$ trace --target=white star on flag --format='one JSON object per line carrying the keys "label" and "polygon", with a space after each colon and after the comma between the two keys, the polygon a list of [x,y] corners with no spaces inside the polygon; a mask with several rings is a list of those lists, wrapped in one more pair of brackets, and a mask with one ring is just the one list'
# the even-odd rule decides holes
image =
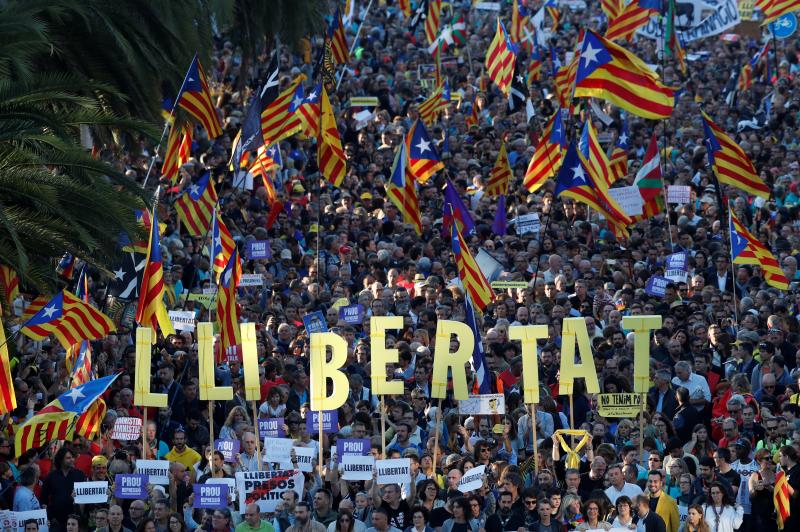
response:
{"label": "white star on flag", "polygon": [[70,398],[74,403],[78,403],[76,402],[81,398],[86,396],[82,393],[79,388],[74,388],[64,395]]}
{"label": "white star on flag", "polygon": [[119,268],[119,269],[113,272],[115,277],[115,279],[120,279],[121,281],[124,277],[124,270],[121,268]]}
{"label": "white star on flag", "polygon": [[592,48],[591,43],[588,43],[586,48],[581,52],[581,59],[586,61],[585,66],[589,66],[593,62],[599,62],[597,55],[602,51],[599,49]]}
{"label": "white star on flag", "polygon": [[430,142],[423,139],[420,139],[419,144],[414,147],[418,148],[421,154],[428,150],[430,150]]}
{"label": "white star on flag", "polygon": [[193,184],[193,185],[190,186],[190,195],[195,196],[199,193],[199,188],[198,186]]}
{"label": "white star on flag", "polygon": [[53,306],[46,307],[43,311],[43,315],[48,318],[52,318],[52,316],[56,313],[57,309],[55,305],[51,305]]}
{"label": "white star on flag", "polygon": [[628,139],[628,135],[625,133],[623,133],[619,138],[619,143],[622,144],[627,144]]}
{"label": "white star on flag", "polygon": [[581,165],[579,163],[577,166],[572,169],[574,179],[581,182],[586,183],[585,177],[585,173]]}

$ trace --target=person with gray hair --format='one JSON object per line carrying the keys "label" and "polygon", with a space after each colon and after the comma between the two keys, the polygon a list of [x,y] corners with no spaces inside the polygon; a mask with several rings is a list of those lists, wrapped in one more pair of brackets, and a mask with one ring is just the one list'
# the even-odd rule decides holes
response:
{"label": "person with gray hair", "polygon": [[670,384],[671,374],[670,369],[663,368],[656,371],[654,377],[655,386],[651,387],[647,395],[648,405],[652,407],[655,412],[661,413],[671,419],[678,407],[678,403],[675,397],[675,390]]}
{"label": "person with gray hair", "polygon": [[688,389],[690,396],[696,395],[692,392],[698,390],[701,392],[703,397],[706,402],[711,402],[711,392],[707,380],[701,376],[693,372],[691,364],[682,360],[676,363],[675,368],[676,375],[672,380],[672,384],[677,387],[681,386]]}

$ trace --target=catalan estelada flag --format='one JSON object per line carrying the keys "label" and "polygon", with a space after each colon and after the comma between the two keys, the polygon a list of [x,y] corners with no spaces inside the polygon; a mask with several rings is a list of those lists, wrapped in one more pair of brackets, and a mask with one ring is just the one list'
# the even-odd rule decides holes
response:
{"label": "catalan estelada flag", "polygon": [[637,30],[645,25],[649,22],[651,16],[658,14],[658,9],[652,9],[644,2],[638,0],[634,0],[627,5],[623,4],[615,17],[609,19],[608,27],[605,34],[605,38],[611,41],[622,39],[630,41]]}
{"label": "catalan estelada flag", "polygon": [[207,132],[210,139],[215,139],[222,134],[222,125],[216,109],[213,103],[207,80],[197,55],[195,55],[176,99],[177,106],[183,109],[201,124]]}
{"label": "catalan estelada flag", "polygon": [[227,265],[236,247],[232,235],[221,218],[219,211],[217,211],[213,219],[211,247],[211,257],[215,274],[219,275]]}
{"label": "catalan estelada flag", "polygon": [[629,134],[628,122],[627,117],[623,117],[621,128],[613,150],[610,157],[610,161],[612,178],[612,183],[626,176],[628,172],[628,164]]}
{"label": "catalan estelada flag", "polygon": [[763,273],[764,279],[769,285],[782,290],[788,290],[789,281],[781,268],[779,263],[775,257],[737,218],[729,207],[731,253],[734,264],[746,264],[759,266]]}
{"label": "catalan estelada flag", "polygon": [[241,278],[242,270],[238,253],[235,248],[225,268],[220,274],[217,295],[217,323],[220,334],[220,341],[223,353],[230,348],[241,344],[241,336],[238,324],[236,297],[236,289]]}
{"label": "catalan estelada flag", "polygon": [[479,111],[477,103],[477,98],[473,98],[471,106],[470,115],[465,118],[465,123],[468,128],[479,125],[480,118]]}
{"label": "catalan estelada flag", "polygon": [[530,86],[535,82],[540,80],[542,76],[542,70],[543,62],[540,46],[534,41],[528,65],[527,74],[527,85]]}
{"label": "catalan estelada flag", "polygon": [[62,278],[68,281],[71,281],[74,275],[74,269],[76,258],[74,255],[68,252],[65,252],[56,268],[56,273]]}
{"label": "catalan estelada flag", "polygon": [[597,137],[596,131],[589,117],[585,122],[579,142],[578,148],[593,176],[604,183],[609,188],[613,182],[610,162]]}
{"label": "catalan estelada flag", "polygon": [[410,0],[398,0],[398,7],[403,14],[406,19],[410,18],[412,13],[411,2]]}
{"label": "catalan estelada flag", "polygon": [[577,38],[575,51],[572,59],[565,65],[561,65],[556,58],[553,50],[551,48],[551,55],[553,59],[553,66],[556,70],[554,76],[555,91],[558,98],[559,104],[563,109],[571,109],[580,58],[580,51],[584,38],[584,30],[581,29]]}
{"label": "catalan estelada flag", "polygon": [[[270,149],[266,149],[262,144],[257,150],[257,155],[250,165],[248,172],[254,176],[262,176],[267,177],[270,172],[281,168],[280,163],[274,159],[270,154],[270,150],[274,150],[277,145],[273,145]],[[269,189],[268,192],[271,199],[278,199],[273,185],[271,192]]]}
{"label": "catalan estelada flag", "polygon": [[444,167],[434,145],[425,128],[423,123],[417,120],[412,125],[406,137],[406,146],[408,154],[410,170],[415,180],[421,184],[425,184],[433,174]]}
{"label": "catalan estelada flag", "polygon": [[273,144],[296,133],[303,128],[298,113],[289,113],[293,102],[298,108],[304,98],[302,91],[302,83],[306,78],[301,74],[294,79],[290,86],[283,91],[268,105],[261,111],[261,127],[264,144],[268,147]]}
{"label": "catalan estelada flag", "polygon": [[525,6],[521,4],[520,0],[513,0],[511,22],[509,30],[509,35],[514,42],[517,43],[522,44],[524,36],[524,31],[530,19],[530,12]]}
{"label": "catalan estelada flag", "polygon": [[206,171],[202,176],[190,185],[176,201],[175,206],[178,216],[191,236],[198,237],[206,235],[211,222],[218,197],[210,177],[210,171]]}
{"label": "catalan estelada flag", "polygon": [[442,0],[428,0],[427,5],[427,12],[424,24],[424,29],[428,43],[431,44],[436,40],[439,32],[441,21]]}
{"label": "catalan estelada flag", "polygon": [[602,98],[635,115],[651,119],[662,119],[671,116],[674,106],[674,91],[661,83],[657,75],[642,61],[632,53],[604,38],[588,29],[584,36],[579,58],[574,93],[574,97],[591,97]]}
{"label": "catalan estelada flag", "polygon": [[601,10],[605,13],[606,17],[610,20],[616,17],[620,9],[621,0],[601,0]]}
{"label": "catalan estelada flag", "polygon": [[504,94],[508,95],[511,88],[512,78],[514,73],[517,53],[517,46],[511,40],[502,23],[498,17],[496,33],[487,51],[485,59],[485,68],[489,76]]}
{"label": "catalan estelada flag", "polygon": [[67,290],[63,290],[56,295],[34,315],[26,321],[20,332],[35,340],[42,340],[53,333],[65,349],[74,344],[84,340],[93,340],[103,338],[116,329],[111,319]]}
{"label": "catalan estelada flag", "polygon": [[322,86],[319,82],[305,97],[297,109],[303,128],[303,133],[307,136],[313,138],[318,135],[320,126]]}
{"label": "catalan estelada flag", "polygon": [[704,111],[702,115],[709,162],[713,168],[720,182],[743,190],[753,195],[767,199],[770,195],[770,189],[759,176],[751,161],[739,145],[716,125]]}
{"label": "catalan estelada flag", "polygon": [[769,49],[770,43],[768,40],[762,47],[742,68],[738,82],[738,90],[743,91],[749,89],[752,84],[754,71],[762,57],[765,57]]}
{"label": "catalan estelada flag", "polygon": [[790,500],[788,479],[785,471],[779,471],[775,477],[775,484],[773,493],[773,497],[776,514],[776,518],[779,530],[783,530],[786,521],[790,515]]}
{"label": "catalan estelada flag", "polygon": [[458,273],[465,292],[479,310],[484,311],[494,298],[493,292],[486,277],[480,269],[472,254],[459,229],[457,224],[453,224],[451,228],[452,233],[451,242],[454,256]]}
{"label": "catalan estelada flag", "polygon": [[471,216],[467,207],[462,200],[451,180],[447,177],[444,188],[444,199],[442,209],[443,227],[448,230],[455,222],[461,234],[472,234],[475,230],[475,223]]}
{"label": "catalan estelada flag", "polygon": [[3,302],[5,302],[7,308],[10,310],[14,300],[19,296],[19,277],[14,269],[6,265],[0,265],[0,290],[2,290]]}
{"label": "catalan estelada flag", "polygon": [[490,173],[489,178],[484,191],[489,197],[495,197],[508,194],[509,184],[513,176],[509,161],[505,143],[502,143],[501,147],[494,165]]}
{"label": "catalan estelada flag", "polygon": [[410,224],[418,235],[422,235],[421,217],[418,198],[414,178],[409,169],[405,144],[401,143],[396,154],[390,179],[386,186],[388,199],[397,207],[402,216],[404,223]]}
{"label": "catalan estelada flag", "polygon": [[184,123],[181,127],[172,127],[168,136],[167,147],[161,171],[162,176],[167,177],[174,185],[178,180],[180,167],[188,161],[191,156],[192,134],[192,128],[188,123]]}
{"label": "catalan estelada flag", "polygon": [[92,366],[91,345],[89,341],[84,340],[76,344],[71,345],[67,350],[65,362],[67,370],[70,376],[71,387],[79,386],[87,382],[92,379]]}
{"label": "catalan estelada flag", "polygon": [[349,55],[349,49],[346,38],[344,27],[338,6],[328,27],[328,34],[331,44],[332,57],[337,64],[343,64],[347,62]]}
{"label": "catalan estelada flag", "polygon": [[76,419],[74,433],[87,439],[92,440],[99,430],[107,412],[107,407],[104,399],[99,399],[91,404],[87,410]]}
{"label": "catalan estelada flag", "polygon": [[755,5],[760,8],[765,18],[762,24],[766,24],[774,21],[778,18],[787,13],[800,9],[800,2],[797,0],[758,0]]}
{"label": "catalan estelada flag", "polygon": [[[151,215],[152,225],[148,244],[147,257],[143,273],[136,315],[136,320],[139,325],[145,327],[151,327],[155,332],[159,327],[164,336],[175,333],[173,326],[169,318],[164,302],[164,296],[163,267],[158,228],[157,215],[154,210]],[[153,340],[157,337],[154,333]]]}
{"label": "catalan estelada flag", "polygon": [[339,187],[343,182],[347,169],[346,160],[332,107],[326,90],[323,87],[321,99],[321,115],[317,151],[317,161],[320,172],[331,185]]}
{"label": "catalan estelada flag", "polygon": [[445,79],[444,83],[437,85],[435,89],[427,99],[419,105],[418,109],[421,119],[425,125],[430,126],[434,124],[443,110],[449,105],[451,98],[449,83]]}
{"label": "catalan estelada flag", "polygon": [[0,415],[7,414],[16,409],[17,404],[14,385],[11,373],[10,359],[7,344],[5,333],[4,324],[0,321]]}
{"label": "catalan estelada flag", "polygon": [[535,192],[544,185],[547,179],[555,175],[559,168],[567,145],[561,109],[558,107],[547,123],[526,171],[523,184],[530,192]]}

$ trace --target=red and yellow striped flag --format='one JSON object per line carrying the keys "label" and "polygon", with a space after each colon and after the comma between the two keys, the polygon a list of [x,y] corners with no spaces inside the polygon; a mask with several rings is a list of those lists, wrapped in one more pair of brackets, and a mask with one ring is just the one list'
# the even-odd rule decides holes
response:
{"label": "red and yellow striped flag", "polygon": [[781,290],[788,290],[789,282],[775,256],[730,212],[731,222],[730,235],[733,260],[733,264],[746,264],[759,266],[763,272],[765,281],[770,285]]}
{"label": "red and yellow striped flag", "polygon": [[341,185],[347,170],[345,155],[343,150],[332,107],[326,90],[323,86],[322,92],[320,129],[318,139],[318,153],[317,161],[320,172],[328,182],[337,187]]}
{"label": "red and yellow striped flag", "polygon": [[179,180],[179,168],[187,162],[191,155],[192,133],[191,125],[185,122],[180,128],[176,127],[171,128],[167,143],[167,149],[162,166],[161,175],[167,177],[174,184]]}
{"label": "red and yellow striped flag", "polygon": [[16,429],[15,436],[15,456],[20,456],[29,450],[41,447],[54,440],[66,440],[70,441],[74,438],[75,420],[76,414],[71,412],[51,412],[35,415]]}
{"label": "red and yellow striped flag", "polygon": [[200,123],[206,130],[210,139],[215,139],[222,134],[222,125],[216,109],[213,103],[207,80],[197,55],[195,56],[185,78],[175,105],[183,109]]}
{"label": "red and yellow striped flag", "polygon": [[526,171],[523,184],[530,192],[535,192],[544,185],[547,179],[555,175],[559,168],[567,145],[563,122],[560,108],[557,108],[545,127]]}
{"label": "red and yellow striped flag", "polygon": [[498,17],[496,33],[487,51],[485,59],[485,67],[489,76],[506,96],[510,92],[516,61],[516,46],[511,41],[502,23]]}
{"label": "red and yellow striped flag", "polygon": [[491,197],[495,197],[508,194],[509,184],[513,176],[509,161],[505,143],[503,143],[498,154],[496,161],[490,173],[489,178],[484,191],[487,196]]}
{"label": "red and yellow striped flag", "polygon": [[347,62],[349,55],[349,48],[347,42],[343,23],[339,8],[337,7],[336,11],[332,18],[328,32],[331,44],[332,57],[337,64],[343,64]]}
{"label": "red and yellow striped flag", "polygon": [[103,338],[115,330],[114,323],[110,318],[76,296],[67,290],[62,290],[37,312],[26,321],[20,332],[35,340],[43,340],[53,333],[65,349],[82,340],[93,340]]}
{"label": "red and yellow striped flag", "polygon": [[[164,300],[163,268],[159,234],[158,229],[157,214],[154,210],[151,215],[152,221],[147,253],[147,257],[142,278],[136,316],[136,320],[140,326],[153,328],[154,332],[160,327],[162,333],[165,337],[170,334],[176,334],[168,315]],[[154,343],[157,336],[154,333],[153,339]]]}
{"label": "red and yellow striped flag", "polygon": [[296,94],[298,86],[306,79],[305,75],[301,74],[294,79],[289,87],[278,95],[278,97],[262,110],[261,117],[261,125],[264,144],[269,147],[271,145],[294,134],[302,129],[302,124],[298,113],[290,113],[289,111]]}
{"label": "red and yellow striped flag", "polygon": [[451,243],[456,262],[457,270],[465,292],[467,293],[476,307],[484,311],[494,298],[494,294],[488,281],[483,273],[478,266],[467,245],[456,223],[451,226],[452,234]]}
{"label": "red and yellow striped flag", "polygon": [[424,28],[427,40],[429,44],[433,44],[436,40],[439,32],[441,18],[442,0],[428,0],[428,7],[426,19],[425,18]]}
{"label": "red and yellow striped flag", "polygon": [[762,0],[756,2],[756,6],[760,8],[764,14],[765,18],[762,24],[766,24],[774,21],[778,18],[787,13],[800,9],[800,2],[797,0]]}
{"label": "red and yellow striped flag", "polygon": [[210,171],[208,171],[199,179],[190,185],[176,201],[175,206],[178,216],[191,236],[198,237],[206,235],[209,229],[218,198],[213,183],[210,178]]}
{"label": "red and yellow striped flag", "polygon": [[74,433],[92,441],[98,432],[107,412],[107,405],[103,399],[99,399],[90,405],[86,412],[79,416],[75,423]]}
{"label": "red and yellow striped flag", "polygon": [[619,39],[623,39],[630,41],[638,29],[646,25],[649,21],[651,16],[657,14],[657,10],[641,7],[638,0],[633,0],[630,4],[624,5],[615,17],[609,19],[608,27],[605,34],[605,38],[611,41]]}
{"label": "red and yellow striped flag", "polygon": [[[418,110],[421,119],[425,125],[430,126],[434,124],[438,118],[439,114],[445,109],[450,102],[449,93],[449,89],[446,90],[447,80],[442,84],[438,84],[435,89],[427,99],[419,105]],[[445,97],[445,90],[447,93],[447,97]]]}
{"label": "red and yellow striped flag", "polygon": [[9,413],[16,408],[17,404],[11,371],[10,360],[3,322],[0,321],[0,415]]}
{"label": "red and yellow striped flag", "polygon": [[790,515],[790,488],[787,476],[784,471],[779,471],[776,475],[773,496],[776,513],[776,518],[779,530],[783,530],[786,521]]}
{"label": "red and yellow striped flag", "polygon": [[241,344],[241,336],[238,324],[236,297],[236,289],[241,278],[242,270],[237,250],[234,250],[228,263],[220,275],[217,293],[217,323],[220,334],[221,352],[225,352],[230,348]]}
{"label": "red and yellow striped flag", "polygon": [[6,265],[0,265],[0,289],[2,292],[3,300],[7,305],[6,309],[10,312],[14,301],[19,295],[19,277],[14,269]]}

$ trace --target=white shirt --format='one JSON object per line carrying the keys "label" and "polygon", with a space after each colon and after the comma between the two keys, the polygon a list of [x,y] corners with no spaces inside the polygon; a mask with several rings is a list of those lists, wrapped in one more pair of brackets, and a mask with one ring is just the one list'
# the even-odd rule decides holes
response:
{"label": "white shirt", "polygon": [[688,380],[684,381],[680,380],[677,376],[672,379],[671,383],[677,386],[682,386],[688,389],[690,397],[691,397],[693,391],[697,389],[701,390],[706,401],[711,403],[711,392],[707,381],[704,377],[692,372],[689,376]]}
{"label": "white shirt", "polygon": [[[711,532],[732,532],[741,526],[744,514],[742,506],[737,504],[735,508],[730,506],[725,506],[721,511],[717,507],[715,515],[715,509],[710,505],[704,505],[704,518],[709,527]],[[717,523],[717,513],[720,516]]]}
{"label": "white shirt", "polygon": [[608,487],[605,491],[605,493],[608,497],[613,505],[615,505],[617,498],[624,495],[628,497],[632,500],[638,495],[644,493],[638,485],[626,482],[621,490],[619,490],[615,487],[613,485]]}

